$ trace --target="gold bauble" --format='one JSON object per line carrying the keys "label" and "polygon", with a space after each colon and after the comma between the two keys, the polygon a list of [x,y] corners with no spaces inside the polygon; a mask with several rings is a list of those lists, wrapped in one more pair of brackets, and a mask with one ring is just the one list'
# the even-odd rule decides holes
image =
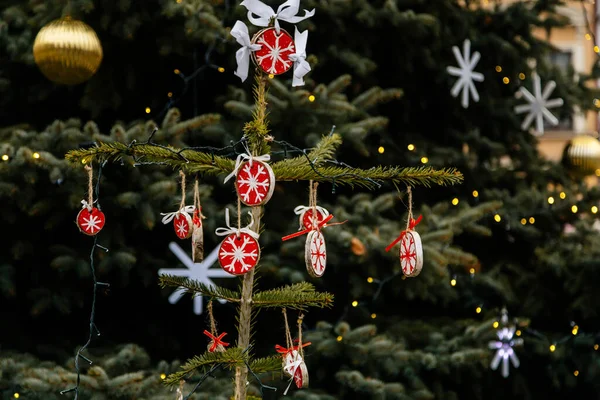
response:
{"label": "gold bauble", "polygon": [[600,167],[600,141],[596,138],[586,135],[578,135],[568,142],[563,153],[563,161],[571,171],[579,174],[588,175],[594,174]]}
{"label": "gold bauble", "polygon": [[36,37],[33,47],[34,60],[44,75],[50,80],[60,84],[73,85],[81,83],[92,77],[98,69],[103,57],[102,46],[94,30],[88,25],[83,22],[64,17],[53,21],[42,28]]}

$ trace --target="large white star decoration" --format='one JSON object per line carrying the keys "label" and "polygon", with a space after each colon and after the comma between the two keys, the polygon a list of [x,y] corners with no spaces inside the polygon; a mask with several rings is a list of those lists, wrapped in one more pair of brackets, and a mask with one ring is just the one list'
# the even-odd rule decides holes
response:
{"label": "large white star decoration", "polygon": [[563,99],[559,98],[548,100],[556,86],[555,81],[548,81],[542,92],[540,78],[535,72],[533,75],[533,94],[523,87],[519,87],[519,91],[516,96],[522,95],[528,103],[516,106],[514,111],[518,114],[527,112],[528,114],[521,125],[521,129],[527,130],[535,118],[536,122],[536,130],[532,133],[538,137],[544,134],[544,118],[552,125],[556,125],[560,122],[548,109],[559,107],[564,104]]}
{"label": "large white star decoration", "polygon": [[[211,278],[233,278],[234,276],[219,268],[209,268],[218,260],[219,245],[200,263],[194,263],[185,251],[175,242],[171,242],[168,247],[184,265],[187,268],[173,269],[159,269],[158,274],[163,275],[184,276],[202,283],[208,286],[215,286]],[[193,310],[196,315],[202,314],[203,308],[203,296],[198,295],[193,298]],[[171,304],[176,304],[184,293],[185,289],[181,287],[173,292],[168,299]],[[222,304],[227,301],[219,299]]]}
{"label": "large white star decoration", "polygon": [[455,83],[451,90],[451,95],[456,98],[462,89],[462,96],[461,103],[464,108],[468,108],[469,102],[469,94],[471,94],[473,101],[478,102],[479,100],[479,96],[474,84],[474,81],[481,82],[484,80],[484,75],[478,72],[473,71],[480,58],[480,52],[474,52],[471,58],[470,49],[470,40],[466,39],[463,44],[463,54],[461,54],[459,48],[454,45],[452,49],[456,58],[459,68],[452,66],[447,66],[447,72],[451,75],[459,77],[459,78]]}
{"label": "large white star decoration", "polygon": [[502,320],[503,327],[497,330],[496,334],[499,340],[489,341],[489,349],[495,349],[496,352],[490,366],[493,370],[497,369],[502,360],[502,376],[506,379],[509,375],[509,359],[515,368],[519,368],[520,362],[513,348],[515,346],[523,344],[523,339],[519,338],[514,339],[515,330],[516,330],[515,326],[507,326],[508,322],[507,312],[503,311]]}

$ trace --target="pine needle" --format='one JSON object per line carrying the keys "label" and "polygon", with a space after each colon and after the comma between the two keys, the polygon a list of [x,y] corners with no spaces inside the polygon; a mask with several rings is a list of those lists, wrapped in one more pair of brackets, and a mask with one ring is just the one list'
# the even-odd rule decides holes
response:
{"label": "pine needle", "polygon": [[306,281],[292,285],[256,293],[253,297],[253,305],[258,308],[274,307],[300,310],[304,310],[310,307],[318,307],[323,308],[332,306],[334,297],[332,294],[325,292],[316,292],[314,286]]}
{"label": "pine needle", "polygon": [[159,284],[161,288],[170,287],[180,287],[184,288],[186,293],[190,293],[194,295],[208,296],[209,297],[222,299],[231,302],[240,302],[240,293],[216,285],[210,286],[192,279],[185,277],[166,275],[161,275],[159,278]]}
{"label": "pine needle", "polygon": [[181,370],[175,373],[168,375],[164,381],[166,385],[171,385],[178,384],[180,380],[186,377],[197,369],[213,366],[215,364],[222,364],[227,367],[232,368],[238,366],[244,365],[244,362],[247,361],[247,355],[243,354],[243,349],[236,347],[232,347],[223,352],[206,352],[202,355],[196,356],[188,360],[181,368]]}

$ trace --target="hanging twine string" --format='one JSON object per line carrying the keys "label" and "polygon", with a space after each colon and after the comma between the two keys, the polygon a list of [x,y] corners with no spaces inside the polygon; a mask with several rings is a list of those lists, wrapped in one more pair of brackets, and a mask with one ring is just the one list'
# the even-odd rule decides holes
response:
{"label": "hanging twine string", "polygon": [[[239,238],[239,233],[241,229],[241,200],[239,196],[237,198],[237,222],[238,232],[238,236]],[[252,223],[248,226],[251,228],[251,225],[254,223]]]}
{"label": "hanging twine string", "polygon": [[212,335],[217,335],[216,324],[216,323],[213,312],[213,302],[214,301],[210,300],[207,307]]}
{"label": "hanging twine string", "polygon": [[183,394],[183,390],[185,381],[184,380],[180,380],[180,384],[178,388],[177,389],[177,396],[176,400],[182,400],[184,399]]}
{"label": "hanging twine string", "polygon": [[210,324],[211,332],[206,331],[205,329],[203,333],[211,339],[210,345],[208,349],[209,352],[221,352],[225,351],[225,347],[229,345],[229,343],[222,341],[223,337],[228,333],[224,332],[218,336],[217,335],[216,322],[214,318],[213,311],[213,302],[214,301],[210,300],[207,307],[208,311]]}
{"label": "hanging twine string", "polygon": [[91,212],[91,211],[93,207],[93,193],[94,189],[93,184],[93,169],[90,161],[90,163],[85,165],[85,167],[84,167],[88,174],[88,197],[87,201],[82,199],[81,204],[82,202],[82,208],[87,208],[87,210]]}
{"label": "hanging twine string", "polygon": [[[304,314],[300,314],[297,321],[298,327],[298,352],[301,357],[304,358],[304,353],[303,348],[304,346],[302,342],[302,324],[304,316]],[[309,343],[307,345],[311,343],[309,341]]]}
{"label": "hanging twine string", "polygon": [[309,205],[312,209],[312,227],[315,229],[320,230],[320,227],[318,225],[318,219],[316,205],[317,207],[317,189],[318,183],[313,184],[313,180],[310,180],[309,183],[310,187],[309,194],[310,199],[309,201]]}
{"label": "hanging twine string", "polygon": [[413,219],[412,204],[412,191],[410,186],[407,186],[408,200],[408,208],[407,225],[406,230],[402,231],[398,237],[391,243],[386,247],[385,251],[388,252],[398,243],[403,239],[406,234],[406,232],[414,230],[416,226],[420,223],[422,219],[422,214],[415,220]]}
{"label": "hanging twine string", "polygon": [[292,349],[293,345],[291,334],[288,323],[287,314],[286,308],[283,308],[282,311],[284,318],[285,329],[286,341],[286,345],[288,349]]}
{"label": "hanging twine string", "polygon": [[186,177],[184,172],[182,171],[179,172],[181,179],[181,189],[182,197],[179,209],[181,210],[182,209],[185,207],[186,191]]}
{"label": "hanging twine string", "polygon": [[182,213],[186,213],[194,215],[195,211],[195,205],[185,206],[186,194],[186,176],[184,172],[180,170],[179,174],[181,178],[181,196],[182,194],[180,205],[178,210],[174,212],[166,213],[160,213],[163,217],[162,222],[163,224],[167,224],[171,222],[174,218],[178,217]]}
{"label": "hanging twine string", "polygon": [[202,213],[202,209],[200,201],[199,188],[199,184],[198,179],[195,180],[194,189],[194,216],[193,221],[197,226],[201,226],[203,221],[201,220],[205,218]]}

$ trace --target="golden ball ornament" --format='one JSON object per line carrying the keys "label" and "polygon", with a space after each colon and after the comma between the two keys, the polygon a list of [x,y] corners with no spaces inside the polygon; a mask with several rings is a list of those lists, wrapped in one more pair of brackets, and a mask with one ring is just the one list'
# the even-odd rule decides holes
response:
{"label": "golden ball ornament", "polygon": [[42,73],[50,80],[56,83],[68,85],[75,85],[86,81],[97,72],[103,57],[102,47],[96,32],[88,25],[81,21],[74,20],[70,17],[65,17],[53,21],[42,28],[36,36],[33,47],[33,53],[35,61]]}
{"label": "golden ball ornament", "polygon": [[600,167],[600,141],[596,138],[586,135],[578,135],[568,142],[563,153],[563,162],[571,171],[578,174],[589,175],[594,174]]}

